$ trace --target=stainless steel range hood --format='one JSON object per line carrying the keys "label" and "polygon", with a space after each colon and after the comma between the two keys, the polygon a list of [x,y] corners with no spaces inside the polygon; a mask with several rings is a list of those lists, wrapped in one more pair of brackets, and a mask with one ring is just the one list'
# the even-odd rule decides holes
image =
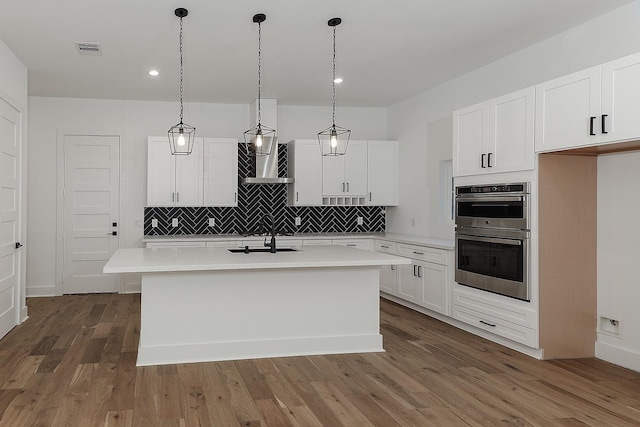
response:
{"label": "stainless steel range hood", "polygon": [[[271,153],[267,156],[256,156],[256,165],[253,176],[240,179],[241,184],[285,184],[294,182],[293,178],[278,177],[278,144],[277,137],[270,141],[264,141],[272,145]],[[277,99],[261,99],[261,116],[264,124],[277,128]],[[250,105],[251,126],[255,126],[258,122],[257,105],[257,99]]]}
{"label": "stainless steel range hood", "polygon": [[256,162],[255,175],[251,177],[241,178],[241,184],[282,184],[293,183],[295,179],[288,177],[278,177],[278,147],[277,138],[273,141],[269,142],[275,145],[272,148],[271,153],[267,156],[256,156]]}

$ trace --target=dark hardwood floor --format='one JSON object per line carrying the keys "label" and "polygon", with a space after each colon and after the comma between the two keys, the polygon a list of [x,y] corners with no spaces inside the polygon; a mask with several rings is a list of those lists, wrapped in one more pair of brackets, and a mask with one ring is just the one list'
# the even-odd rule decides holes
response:
{"label": "dark hardwood floor", "polygon": [[538,361],[382,299],[381,324],[387,353],[377,353],[281,358],[144,367],[135,368],[140,320],[140,296],[101,294],[28,299],[30,319],[0,340],[0,426],[371,426],[640,426],[640,374],[594,359],[551,361]]}

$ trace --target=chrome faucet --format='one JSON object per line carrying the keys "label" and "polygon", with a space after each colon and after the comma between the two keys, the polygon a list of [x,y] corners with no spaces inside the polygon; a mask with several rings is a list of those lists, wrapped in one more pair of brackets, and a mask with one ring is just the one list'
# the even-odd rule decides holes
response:
{"label": "chrome faucet", "polygon": [[265,237],[264,246],[270,248],[270,253],[276,253],[276,241],[275,222],[273,216],[269,214],[264,214],[262,221],[264,227],[270,224],[270,230],[271,236],[270,243],[267,243],[267,239]]}

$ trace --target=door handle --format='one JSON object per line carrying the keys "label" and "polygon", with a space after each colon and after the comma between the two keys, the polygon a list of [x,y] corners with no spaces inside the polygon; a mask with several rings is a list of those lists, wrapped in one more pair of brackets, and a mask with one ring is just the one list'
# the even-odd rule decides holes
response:
{"label": "door handle", "polygon": [[487,156],[487,167],[491,168],[492,166],[491,161],[491,157],[492,153],[490,151]]}
{"label": "door handle", "polygon": [[369,192],[369,200],[371,203],[372,199],[372,194],[373,193]]}
{"label": "door handle", "polygon": [[417,277],[421,278],[422,276],[421,270],[421,266],[419,264],[417,267]]}
{"label": "door handle", "polygon": [[234,192],[234,202],[237,202],[237,192]]}
{"label": "door handle", "polygon": [[171,194],[171,201],[174,202],[175,202],[175,194],[173,191]]}
{"label": "door handle", "polygon": [[484,152],[481,156],[481,168],[485,168],[485,154]]}
{"label": "door handle", "polygon": [[602,134],[606,134],[608,133],[606,130],[606,117],[608,117],[608,115],[607,114],[603,114],[601,117],[601,132]]}
{"label": "door handle", "polygon": [[496,327],[496,324],[494,324],[487,322],[483,320],[479,320],[479,322],[485,325],[492,327]]}
{"label": "door handle", "polygon": [[345,184],[343,181],[342,186],[342,191],[344,194],[345,190]]}
{"label": "door handle", "polygon": [[179,202],[179,192],[176,192],[176,202]]}
{"label": "door handle", "polygon": [[299,201],[299,194],[300,193],[296,192],[296,202]]}
{"label": "door handle", "polygon": [[15,249],[18,249],[22,247],[23,246],[20,242],[16,242],[15,245]]}
{"label": "door handle", "polygon": [[418,266],[414,265],[413,266],[413,273],[414,277],[417,276],[416,271],[416,267]]}
{"label": "door handle", "polygon": [[590,134],[591,136],[595,136],[594,129],[594,121],[596,118],[597,117],[593,116],[591,117],[590,118]]}

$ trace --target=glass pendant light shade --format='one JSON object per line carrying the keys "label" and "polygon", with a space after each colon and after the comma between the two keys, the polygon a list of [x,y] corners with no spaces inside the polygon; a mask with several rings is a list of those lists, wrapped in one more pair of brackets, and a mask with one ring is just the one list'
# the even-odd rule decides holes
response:
{"label": "glass pendant light shade", "polygon": [[183,8],[177,8],[174,12],[180,19],[180,36],[179,40],[180,52],[180,122],[169,129],[168,136],[172,155],[187,155],[192,154],[195,136],[195,127],[187,124],[183,123],[183,112],[184,108],[183,103],[183,30],[182,19],[188,15],[188,10]]}
{"label": "glass pendant light shade", "polygon": [[258,91],[257,106],[258,124],[244,132],[245,144],[248,156],[265,156],[269,155],[274,147],[277,143],[276,130],[268,127],[261,124],[261,23],[266,20],[266,14],[257,14],[253,16],[252,21],[258,24]]}
{"label": "glass pendant light shade", "polygon": [[318,133],[318,138],[322,156],[340,156],[346,153],[351,134],[351,130],[335,125],[336,111],[336,26],[341,23],[341,18],[333,18],[328,21],[328,25],[333,28],[333,65],[332,86],[333,90],[332,95],[332,125],[326,129]]}

